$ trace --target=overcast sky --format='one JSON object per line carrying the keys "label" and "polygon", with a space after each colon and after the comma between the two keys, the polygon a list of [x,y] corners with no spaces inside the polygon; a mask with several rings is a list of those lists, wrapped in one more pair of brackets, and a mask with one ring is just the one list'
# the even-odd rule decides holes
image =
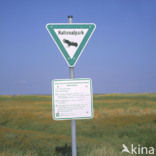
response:
{"label": "overcast sky", "polygon": [[96,23],[96,29],[83,52],[75,67],[75,78],[91,78],[93,81],[93,89],[94,93],[119,93],[156,92],[156,0],[82,0],[24,0],[1,0],[0,7],[0,94],[51,94],[51,79],[64,79],[69,78],[69,69],[58,49],[51,38],[45,27],[47,23],[68,23],[67,15],[73,15],[73,23]]}

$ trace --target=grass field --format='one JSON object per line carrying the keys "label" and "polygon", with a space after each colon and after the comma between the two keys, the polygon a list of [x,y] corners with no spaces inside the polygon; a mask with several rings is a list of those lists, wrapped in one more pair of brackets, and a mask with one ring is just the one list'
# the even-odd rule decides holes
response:
{"label": "grass field", "polygon": [[[156,94],[116,94],[94,95],[94,119],[88,120],[77,120],[77,144],[78,156],[117,156],[121,155],[124,156],[129,154],[121,154],[122,144],[126,144],[129,148],[131,144],[149,147],[154,146],[156,149]],[[71,140],[70,121],[56,121],[52,120],[51,109],[51,96],[0,96],[0,156],[71,156]]]}

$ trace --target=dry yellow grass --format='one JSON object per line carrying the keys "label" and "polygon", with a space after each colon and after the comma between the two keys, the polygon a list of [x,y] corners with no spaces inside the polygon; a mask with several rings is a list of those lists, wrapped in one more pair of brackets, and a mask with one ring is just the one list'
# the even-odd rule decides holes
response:
{"label": "dry yellow grass", "polygon": [[[132,143],[152,146],[156,146],[156,137],[155,133],[156,129],[156,94],[109,94],[105,95],[94,95],[94,118],[91,120],[77,120],[77,137],[78,151],[80,156],[107,155],[111,155],[115,156],[120,154],[122,142],[128,145]],[[52,111],[51,96],[0,96],[0,156],[45,156],[56,155],[55,147],[62,147],[66,144],[70,145],[71,141],[70,121],[54,121],[52,118]]]}

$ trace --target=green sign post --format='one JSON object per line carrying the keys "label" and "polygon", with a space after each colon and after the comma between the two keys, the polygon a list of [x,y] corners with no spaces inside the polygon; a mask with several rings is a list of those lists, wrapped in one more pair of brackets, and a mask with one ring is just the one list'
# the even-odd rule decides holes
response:
{"label": "green sign post", "polygon": [[[72,16],[68,16],[69,23],[58,24],[56,23],[50,23],[46,25],[47,30],[57,46],[69,67],[70,79],[72,80],[53,80],[53,86],[52,84],[53,90],[53,119],[58,120],[71,119],[72,144],[72,156],[77,156],[76,141],[76,123],[75,119],[90,118],[94,117],[93,116],[92,90],[91,79],[74,79],[74,67],[79,58],[88,42],[96,27],[96,25],[92,23],[83,23],[79,24],[75,23],[72,23]],[[70,111],[68,109],[69,107]]]}

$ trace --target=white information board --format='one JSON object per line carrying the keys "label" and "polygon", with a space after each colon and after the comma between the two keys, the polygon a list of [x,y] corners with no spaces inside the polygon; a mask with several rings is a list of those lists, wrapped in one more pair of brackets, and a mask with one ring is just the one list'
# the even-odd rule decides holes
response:
{"label": "white information board", "polygon": [[53,119],[55,120],[59,120],[78,119],[84,119],[93,118],[93,101],[92,84],[91,79],[85,79],[87,78],[83,79],[71,79],[53,80],[52,83],[52,109]]}

